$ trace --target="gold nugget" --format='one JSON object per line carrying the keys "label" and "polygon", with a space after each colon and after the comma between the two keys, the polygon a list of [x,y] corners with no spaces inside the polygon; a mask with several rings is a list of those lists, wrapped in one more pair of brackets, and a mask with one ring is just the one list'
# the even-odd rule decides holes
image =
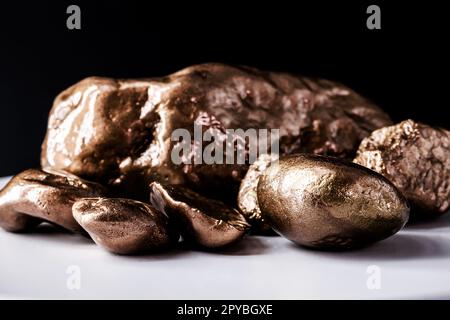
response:
{"label": "gold nugget", "polygon": [[407,222],[409,215],[409,207],[405,199],[395,186],[382,176],[366,168],[334,158],[329,157],[300,154],[282,158],[276,163],[271,165],[260,178],[257,191],[259,204],[262,216],[276,231],[290,240],[301,245],[321,249],[344,249],[358,247],[389,237],[399,231]]}
{"label": "gold nugget", "polygon": [[92,197],[104,195],[106,191],[101,185],[81,179],[73,175],[66,172],[47,169],[46,170],[30,169],[15,176],[0,193],[0,226],[6,230],[13,232],[22,232],[27,231],[45,221],[58,225],[70,231],[84,233],[83,230],[74,219],[72,215],[72,206],[75,201],[85,197]]}
{"label": "gold nugget", "polygon": [[150,185],[151,191],[150,200],[153,206],[166,213],[176,221],[184,240],[205,248],[219,248],[229,246],[242,238],[250,226],[242,215],[236,210],[219,201],[206,198],[184,187],[165,185],[155,182]]}
{"label": "gold nugget", "polygon": [[151,251],[166,247],[174,243],[179,239],[179,235],[171,228],[168,217],[149,205],[141,202],[129,199],[111,198],[88,198],[76,202],[73,207],[73,215],[78,222],[89,234],[96,243],[107,250],[114,253],[121,254],[132,254]]}
{"label": "gold nugget", "polygon": [[[408,199],[412,205],[421,209],[419,213],[432,214],[440,214],[449,210],[450,206],[450,132],[440,128],[435,128],[410,120],[406,120],[396,125],[376,130],[367,138],[362,141],[354,162],[378,172],[390,180]],[[412,211],[417,215],[418,211]]]}

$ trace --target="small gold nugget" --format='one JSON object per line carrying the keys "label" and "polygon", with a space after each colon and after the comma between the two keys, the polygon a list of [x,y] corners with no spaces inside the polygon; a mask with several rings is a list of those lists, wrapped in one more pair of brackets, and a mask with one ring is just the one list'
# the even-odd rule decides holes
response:
{"label": "small gold nugget", "polygon": [[250,226],[242,215],[236,210],[219,201],[206,198],[184,187],[164,185],[154,181],[150,186],[151,190],[150,201],[153,206],[166,213],[176,221],[184,240],[205,248],[222,248],[234,243],[242,238]]}
{"label": "small gold nugget", "polygon": [[129,199],[111,198],[87,198],[76,202],[73,207],[73,215],[78,222],[89,234],[96,243],[107,250],[114,253],[121,254],[132,254],[151,251],[166,247],[171,244],[177,242],[179,236],[171,227],[167,216],[149,205],[141,202]]}

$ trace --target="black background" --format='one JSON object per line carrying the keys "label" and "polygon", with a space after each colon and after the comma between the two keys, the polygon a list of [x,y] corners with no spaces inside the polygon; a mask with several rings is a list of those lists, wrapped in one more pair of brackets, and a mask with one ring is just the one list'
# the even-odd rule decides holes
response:
{"label": "black background", "polygon": [[[93,75],[125,78],[162,76],[192,64],[206,62],[221,62],[248,65],[271,70],[285,71],[340,81],[373,100],[388,112],[395,121],[411,118],[450,129],[450,110],[447,97],[449,86],[448,76],[449,40],[446,11],[439,3],[396,2],[396,6],[379,1],[363,2],[335,1],[279,1],[265,2],[233,1],[183,2],[171,1],[165,5],[152,1],[73,1],[0,2],[0,176],[14,174],[21,170],[39,165],[40,146],[45,132],[47,117],[54,97],[62,90],[85,77]],[[67,30],[66,25],[66,7],[71,4],[79,4],[82,12],[82,30]],[[377,4],[381,7],[382,30],[368,30],[366,26],[366,9],[369,4]]]}

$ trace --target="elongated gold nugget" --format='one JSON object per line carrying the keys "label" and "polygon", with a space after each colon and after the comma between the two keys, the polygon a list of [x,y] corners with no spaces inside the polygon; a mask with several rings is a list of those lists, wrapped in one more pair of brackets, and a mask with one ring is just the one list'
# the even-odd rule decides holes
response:
{"label": "elongated gold nugget", "polygon": [[153,206],[166,213],[178,221],[178,226],[185,240],[205,248],[219,248],[229,246],[242,238],[250,226],[242,215],[236,210],[227,206],[222,202],[215,200],[206,198],[186,188],[175,186],[169,186],[155,182],[150,185],[151,190],[150,199]]}
{"label": "elongated gold nugget", "polygon": [[0,193],[0,226],[8,231],[17,232],[23,232],[31,229],[44,221],[53,223],[73,232],[83,232],[83,230],[74,219],[72,215],[72,206],[75,201],[85,197],[102,196],[107,192],[101,185],[81,179],[69,173],[47,169],[46,170],[30,169],[15,176]]}

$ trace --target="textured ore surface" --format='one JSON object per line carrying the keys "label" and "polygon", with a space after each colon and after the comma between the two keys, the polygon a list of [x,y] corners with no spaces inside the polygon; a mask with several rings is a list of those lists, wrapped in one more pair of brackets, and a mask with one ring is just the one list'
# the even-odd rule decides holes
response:
{"label": "textured ore surface", "polygon": [[443,213],[449,209],[450,193],[450,132],[440,128],[435,128],[410,120],[406,120],[396,125],[376,130],[367,138],[362,141],[354,162],[363,165],[382,174],[390,180],[402,191],[412,204],[429,213]]}
{"label": "textured ore surface", "polygon": [[[170,154],[177,142],[170,139],[174,129],[185,128],[192,133],[194,123],[203,125],[203,130],[211,128],[223,133],[225,129],[280,129],[280,154],[303,152],[328,155],[352,159],[360,142],[374,130],[391,124],[389,117],[373,104],[343,85],[326,80],[312,79],[281,73],[264,72],[246,67],[235,67],[219,64],[204,64],[190,67],[166,77],[136,80],[119,80],[95,77],[87,78],[64,91],[56,99],[49,117],[47,134],[42,148],[41,166],[65,170],[85,178],[106,184],[117,189],[120,195],[139,199],[148,197],[148,183],[157,180],[165,183],[186,185],[207,194],[231,194],[235,198],[239,184],[247,170],[249,164],[173,164]],[[192,141],[193,151],[189,156],[192,160],[202,149]],[[229,144],[240,138],[233,136]]]}

